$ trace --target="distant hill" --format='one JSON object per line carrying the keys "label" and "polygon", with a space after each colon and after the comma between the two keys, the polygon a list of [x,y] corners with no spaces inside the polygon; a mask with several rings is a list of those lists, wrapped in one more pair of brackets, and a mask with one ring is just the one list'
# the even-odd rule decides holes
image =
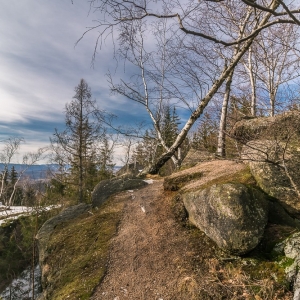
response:
{"label": "distant hill", "polygon": [[[25,176],[29,177],[31,179],[35,180],[44,179],[49,177],[49,174],[57,172],[58,168],[58,164],[44,164],[40,165],[33,165],[28,168],[25,172]],[[13,163],[8,165],[9,171],[13,165],[14,166],[16,171],[19,173],[26,168],[26,165],[20,164],[13,164]],[[123,167],[118,166],[114,166],[114,173],[115,173],[121,169]],[[0,172],[4,171],[5,164],[1,163],[0,164]]]}
{"label": "distant hill", "polygon": [[[58,169],[58,165],[54,164],[45,164],[41,165],[33,165],[29,167],[28,168],[25,172],[24,175],[34,180],[44,179],[48,177],[48,175],[57,171]],[[27,166],[22,164],[9,164],[8,167],[9,171],[14,165],[16,172],[21,173]],[[0,172],[4,170],[5,164],[1,163],[0,164]]]}

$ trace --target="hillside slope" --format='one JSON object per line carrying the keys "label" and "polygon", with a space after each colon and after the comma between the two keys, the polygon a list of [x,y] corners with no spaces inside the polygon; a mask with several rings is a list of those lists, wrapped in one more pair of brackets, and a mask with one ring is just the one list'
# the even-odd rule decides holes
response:
{"label": "hillside slope", "polygon": [[[120,300],[124,299],[143,300],[237,299],[292,299],[293,295],[285,278],[284,268],[269,253],[269,245],[289,234],[294,229],[286,227],[279,229],[270,224],[266,231],[266,237],[256,250],[244,257],[233,257],[223,252],[202,232],[189,223],[178,192],[164,191],[163,180],[155,180],[152,184],[138,190],[122,192],[112,197],[98,209],[94,209],[74,220],[56,227],[49,240],[49,256],[43,266],[45,278],[44,287],[44,299],[107,299]],[[237,172],[231,176],[219,176],[216,181],[235,181],[241,179],[248,182],[252,181],[247,169],[235,163],[230,163]],[[196,180],[203,180],[203,176],[209,177],[204,168],[199,179],[199,172],[202,166],[183,172],[184,178],[189,178],[186,184],[196,184]],[[221,168],[222,161],[217,161],[215,168]]]}

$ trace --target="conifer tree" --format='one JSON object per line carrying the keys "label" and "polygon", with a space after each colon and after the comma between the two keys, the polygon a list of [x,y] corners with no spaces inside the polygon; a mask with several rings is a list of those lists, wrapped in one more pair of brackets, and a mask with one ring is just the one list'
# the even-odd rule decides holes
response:
{"label": "conifer tree", "polygon": [[207,112],[205,114],[204,112],[202,119],[200,120],[198,128],[196,130],[193,135],[192,143],[192,147],[198,150],[202,151],[204,150],[213,153],[216,151],[217,147],[217,139],[218,131],[217,120],[213,118],[213,116]]}
{"label": "conifer tree", "polygon": [[67,183],[72,187],[71,190],[75,190],[79,204],[86,201],[93,187],[97,182],[97,147],[101,140],[104,131],[102,122],[100,121],[102,117],[102,112],[97,108],[95,100],[92,100],[91,90],[85,80],[81,79],[80,83],[75,88],[75,94],[72,101],[65,106],[65,129],[62,133],[55,129],[54,137],[51,140],[52,148],[55,154],[55,160],[61,164],[69,167],[66,173]]}
{"label": "conifer tree", "polygon": [[[9,183],[8,192],[9,195],[13,195],[12,203],[15,205],[20,205],[22,204],[23,196],[23,192],[21,187],[17,186],[15,187],[16,184],[19,178],[19,175],[15,168],[14,164],[11,168],[11,169],[8,176]],[[15,188],[15,192],[14,190]]]}
{"label": "conifer tree", "polygon": [[114,143],[112,140],[112,145],[109,144],[108,136],[104,135],[101,147],[100,146],[99,161],[99,179],[101,180],[111,178],[113,175],[113,170],[115,165],[113,162],[113,153]]}

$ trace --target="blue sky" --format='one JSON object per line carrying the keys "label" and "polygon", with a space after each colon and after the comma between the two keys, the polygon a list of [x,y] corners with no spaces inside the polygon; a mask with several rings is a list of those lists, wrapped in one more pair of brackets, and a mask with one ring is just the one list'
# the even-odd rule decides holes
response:
{"label": "blue sky", "polygon": [[26,142],[22,147],[23,151],[32,151],[49,143],[49,137],[53,132],[55,128],[63,128],[64,116],[63,112],[65,104],[70,101],[74,95],[74,87],[78,84],[80,79],[84,78],[90,86],[100,108],[119,115],[119,120],[126,123],[128,120],[137,121],[147,117],[135,103],[127,102],[124,98],[110,95],[105,75],[109,69],[114,70],[115,62],[112,57],[112,44],[109,38],[97,57],[93,68],[91,68],[91,61],[98,32],[93,31],[86,35],[82,41],[75,46],[76,42],[87,28],[94,25],[95,15],[89,13],[89,1],[74,0],[72,5],[71,0],[53,0],[49,1],[35,0],[10,0],[1,2],[0,19],[0,140],[12,136],[24,137]]}

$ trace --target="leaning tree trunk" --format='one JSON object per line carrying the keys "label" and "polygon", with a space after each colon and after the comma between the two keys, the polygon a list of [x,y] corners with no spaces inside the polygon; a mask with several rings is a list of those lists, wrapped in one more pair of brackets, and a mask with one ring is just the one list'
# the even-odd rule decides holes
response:
{"label": "leaning tree trunk", "polygon": [[[148,168],[144,169],[142,174],[150,173],[148,174],[157,174],[160,169],[175,153],[184,141],[189,131],[195,122],[202,114],[204,110],[212,98],[217,92],[226,79],[230,74],[236,66],[237,64],[251,45],[256,37],[260,33],[257,30],[245,43],[237,52],[233,57],[229,65],[224,67],[223,71],[220,76],[218,80],[216,80],[204,98],[200,102],[200,103],[194,112],[190,116],[186,123],[178,135],[175,141],[168,151],[167,151],[160,156],[157,161]],[[272,13],[267,13],[265,17],[261,21],[256,28],[257,29],[262,28],[268,21],[272,15]],[[279,5],[275,0],[271,6],[271,10],[275,10]]]}

